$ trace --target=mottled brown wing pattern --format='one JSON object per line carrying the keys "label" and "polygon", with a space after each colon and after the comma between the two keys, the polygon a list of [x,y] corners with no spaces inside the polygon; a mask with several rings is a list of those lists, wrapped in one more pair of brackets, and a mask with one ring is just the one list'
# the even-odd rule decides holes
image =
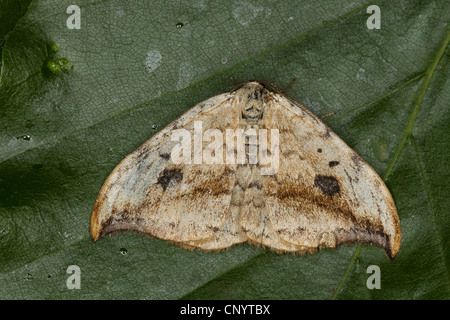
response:
{"label": "mottled brown wing pattern", "polygon": [[269,100],[263,122],[266,127],[277,127],[280,131],[280,153],[283,157],[280,161],[280,167],[276,175],[264,177],[263,182],[264,195],[267,214],[275,234],[295,247],[294,251],[305,251],[312,252],[322,247],[335,247],[339,244],[356,242],[373,243],[385,249],[390,258],[395,257],[400,245],[401,234],[396,209],[392,198],[382,180],[369,165],[362,161],[360,157],[323,123],[303,107],[278,94],[273,94],[273,98]]}
{"label": "mottled brown wing pattern", "polygon": [[94,240],[114,231],[131,230],[176,242],[196,241],[211,237],[219,229],[223,226],[228,217],[232,190],[235,184],[234,168],[223,165],[212,166],[175,164],[171,161],[171,152],[176,143],[171,141],[170,133],[178,128],[184,128],[192,134],[194,121],[201,121],[211,127],[216,126],[215,122],[235,124],[237,111],[232,110],[233,106],[223,109],[222,104],[232,99],[232,94],[224,94],[212,98],[196,106],[149,140],[123,160],[115,169],[104,184],[95,203],[91,220],[91,230]]}
{"label": "mottled brown wing pattern", "polygon": [[[304,107],[275,92],[271,92],[258,82],[251,82],[243,85],[240,89],[211,98],[197,105],[145,143],[117,166],[104,184],[95,203],[91,220],[91,230],[94,240],[115,231],[132,230],[173,242],[185,248],[197,248],[208,251],[225,249],[237,243],[250,242],[280,252],[304,253],[327,247],[333,248],[342,243],[371,243],[383,248],[391,259],[395,257],[400,247],[401,234],[398,217],[392,197],[381,179],[376,172],[322,122]],[[214,130],[225,133],[226,129],[246,130],[245,163],[175,163],[170,156],[178,142],[171,139],[171,133],[181,128],[194,137],[197,120],[205,130]],[[279,142],[269,141],[279,152],[279,166],[268,171],[265,163],[249,161],[252,146],[262,147],[260,140],[249,139],[258,129],[279,131]],[[225,160],[229,151],[238,152],[223,141],[219,151]],[[202,142],[202,150],[209,143]],[[195,148],[190,155],[194,158]]]}

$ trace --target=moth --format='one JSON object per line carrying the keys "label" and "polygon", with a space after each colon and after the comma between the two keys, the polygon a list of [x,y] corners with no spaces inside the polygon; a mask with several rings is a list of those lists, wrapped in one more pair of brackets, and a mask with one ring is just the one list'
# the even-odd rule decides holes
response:
{"label": "moth", "polygon": [[385,250],[388,257],[394,259],[400,247],[401,233],[397,211],[392,196],[378,174],[319,119],[306,108],[263,83],[249,81],[232,91],[212,97],[198,104],[151,138],[124,159],[112,172],[102,187],[93,208],[91,219],[91,231],[94,241],[110,233],[128,230],[169,241],[184,248],[217,251],[246,241],[280,253],[286,252],[299,254],[312,253],[322,248],[335,248],[339,245],[356,243],[373,244]]}

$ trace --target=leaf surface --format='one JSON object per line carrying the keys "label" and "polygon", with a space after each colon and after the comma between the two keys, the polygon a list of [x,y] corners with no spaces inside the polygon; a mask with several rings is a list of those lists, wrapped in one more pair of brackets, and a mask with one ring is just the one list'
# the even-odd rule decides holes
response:
{"label": "leaf surface", "polygon": [[[227,1],[76,1],[81,10],[81,29],[68,29],[66,25],[68,1],[36,1],[32,2],[14,27],[1,25],[2,37],[9,31],[3,46],[0,85],[0,284],[0,299],[406,299],[448,299],[450,295],[449,139],[450,129],[449,40],[450,2],[378,1],[381,12],[381,29],[367,29],[368,3],[348,0],[261,2],[247,0]],[[294,77],[297,81],[287,94],[317,114],[337,113],[323,120],[382,176],[396,201],[403,233],[402,245],[396,260],[390,262],[382,250],[372,246],[341,247],[304,256],[280,255],[246,244],[218,253],[191,252],[160,241],[125,232],[93,243],[89,232],[90,214],[98,192],[108,175],[122,159],[158,131],[199,102],[232,88],[232,76],[236,82],[263,80],[283,89]],[[81,268],[81,290],[67,290],[67,267],[75,264]],[[369,265],[378,265],[381,271],[381,290],[369,290],[366,285]],[[9,8],[8,2],[2,2],[2,17]]]}

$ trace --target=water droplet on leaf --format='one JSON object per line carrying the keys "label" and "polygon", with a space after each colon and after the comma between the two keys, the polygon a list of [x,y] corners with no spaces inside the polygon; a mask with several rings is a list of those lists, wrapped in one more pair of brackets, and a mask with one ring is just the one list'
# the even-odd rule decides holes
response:
{"label": "water droplet on leaf", "polygon": [[31,140],[31,136],[29,135],[24,135],[16,137],[17,139],[21,139],[24,140],[29,141]]}

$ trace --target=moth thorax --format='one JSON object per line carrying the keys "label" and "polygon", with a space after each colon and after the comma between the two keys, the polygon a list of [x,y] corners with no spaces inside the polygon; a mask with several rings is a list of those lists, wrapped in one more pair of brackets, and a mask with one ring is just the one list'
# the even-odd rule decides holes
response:
{"label": "moth thorax", "polygon": [[242,117],[243,119],[252,120],[256,120],[254,121],[261,119],[263,114],[263,103],[260,101],[252,101],[247,103],[242,111]]}
{"label": "moth thorax", "polygon": [[264,105],[266,98],[266,91],[262,85],[258,84],[251,83],[241,89],[242,99],[242,118],[249,120],[258,120],[262,118],[264,110]]}

